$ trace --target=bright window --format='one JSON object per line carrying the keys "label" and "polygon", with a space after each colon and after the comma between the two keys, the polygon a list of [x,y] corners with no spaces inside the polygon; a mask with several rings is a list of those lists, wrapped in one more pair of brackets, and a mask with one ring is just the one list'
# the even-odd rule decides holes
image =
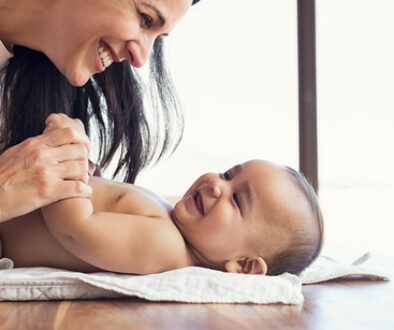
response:
{"label": "bright window", "polygon": [[390,0],[318,0],[316,4],[317,12],[317,80],[318,102],[319,162],[320,198],[326,221],[327,241],[336,245],[394,254],[394,246],[392,239],[394,232],[394,154],[393,150],[394,134],[394,45],[393,37],[394,25],[394,2]]}
{"label": "bright window", "polygon": [[[174,155],[140,176],[137,182],[164,196],[180,196],[199,175],[207,171],[222,171],[236,163],[253,158],[261,158],[298,168],[297,1],[291,0],[208,0],[204,0],[191,10],[173,33],[170,44],[172,73],[185,108],[186,128],[183,142]],[[392,239],[394,232],[394,45],[392,33],[394,29],[394,1],[388,0],[316,0],[317,76],[320,198],[326,225],[326,250],[333,247],[394,254]]]}
{"label": "bright window", "polygon": [[255,158],[261,158],[298,168],[297,60],[296,5],[294,1],[230,0],[203,0],[191,10],[172,33],[170,47],[171,71],[185,110],[186,122],[185,132],[183,141],[175,154],[140,176],[137,183],[143,185],[164,196],[181,196],[196,178],[207,171],[223,171],[240,162]]}

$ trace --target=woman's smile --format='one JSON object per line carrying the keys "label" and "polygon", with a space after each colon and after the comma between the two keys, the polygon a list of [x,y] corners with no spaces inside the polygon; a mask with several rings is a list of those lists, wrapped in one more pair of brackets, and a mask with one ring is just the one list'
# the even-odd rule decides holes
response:
{"label": "woman's smile", "polygon": [[100,40],[98,44],[98,51],[97,53],[99,58],[97,62],[98,62],[97,65],[100,72],[102,72],[114,62],[119,62],[119,58],[117,55],[111,48],[107,43],[102,40]]}

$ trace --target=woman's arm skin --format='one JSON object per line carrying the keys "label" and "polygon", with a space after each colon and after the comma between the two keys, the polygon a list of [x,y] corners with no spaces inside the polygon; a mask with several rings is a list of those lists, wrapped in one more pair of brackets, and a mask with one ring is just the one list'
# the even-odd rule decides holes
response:
{"label": "woman's arm skin", "polygon": [[[26,140],[21,143],[10,148],[0,155],[0,222],[26,214],[36,209],[62,199],[73,197],[90,197],[91,189],[87,184],[88,178],[87,171],[88,167],[87,154],[89,147],[88,137],[78,129],[71,127],[55,128],[46,133]],[[65,115],[63,121],[74,121]]]}
{"label": "woman's arm skin", "polygon": [[150,217],[127,214],[104,212],[94,212],[90,199],[82,198],[75,198],[57,202],[42,209],[42,214],[51,233],[60,244],[76,257],[94,266],[105,270],[124,273],[146,274],[159,272],[186,266],[184,243],[182,237],[171,221],[158,217]]}

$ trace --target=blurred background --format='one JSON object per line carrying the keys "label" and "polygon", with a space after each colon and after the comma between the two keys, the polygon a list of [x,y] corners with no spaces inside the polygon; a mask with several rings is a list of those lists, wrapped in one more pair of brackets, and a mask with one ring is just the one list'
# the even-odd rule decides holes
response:
{"label": "blurred background", "polygon": [[[260,158],[298,168],[298,84],[297,51],[297,2],[293,0],[203,0],[199,5],[194,6],[169,37],[169,58],[171,71],[184,108],[186,123],[183,141],[174,154],[141,174],[136,183],[146,187],[161,195],[172,199],[181,196],[198,176],[208,171],[224,171],[235,164],[253,158]],[[318,113],[319,197],[325,221],[325,254],[352,249],[361,253],[368,251],[394,256],[394,156],[392,145],[394,138],[394,43],[392,35],[394,28],[394,0],[316,0],[317,83]]]}

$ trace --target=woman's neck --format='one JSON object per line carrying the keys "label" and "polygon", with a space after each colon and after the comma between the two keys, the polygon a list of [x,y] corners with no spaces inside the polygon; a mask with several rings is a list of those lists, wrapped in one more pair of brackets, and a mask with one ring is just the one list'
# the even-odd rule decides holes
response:
{"label": "woman's neck", "polygon": [[33,49],[40,50],[40,40],[42,37],[42,31],[44,31],[49,14],[50,5],[54,0],[0,0],[0,39],[9,51],[11,49],[13,44],[25,46]]}

